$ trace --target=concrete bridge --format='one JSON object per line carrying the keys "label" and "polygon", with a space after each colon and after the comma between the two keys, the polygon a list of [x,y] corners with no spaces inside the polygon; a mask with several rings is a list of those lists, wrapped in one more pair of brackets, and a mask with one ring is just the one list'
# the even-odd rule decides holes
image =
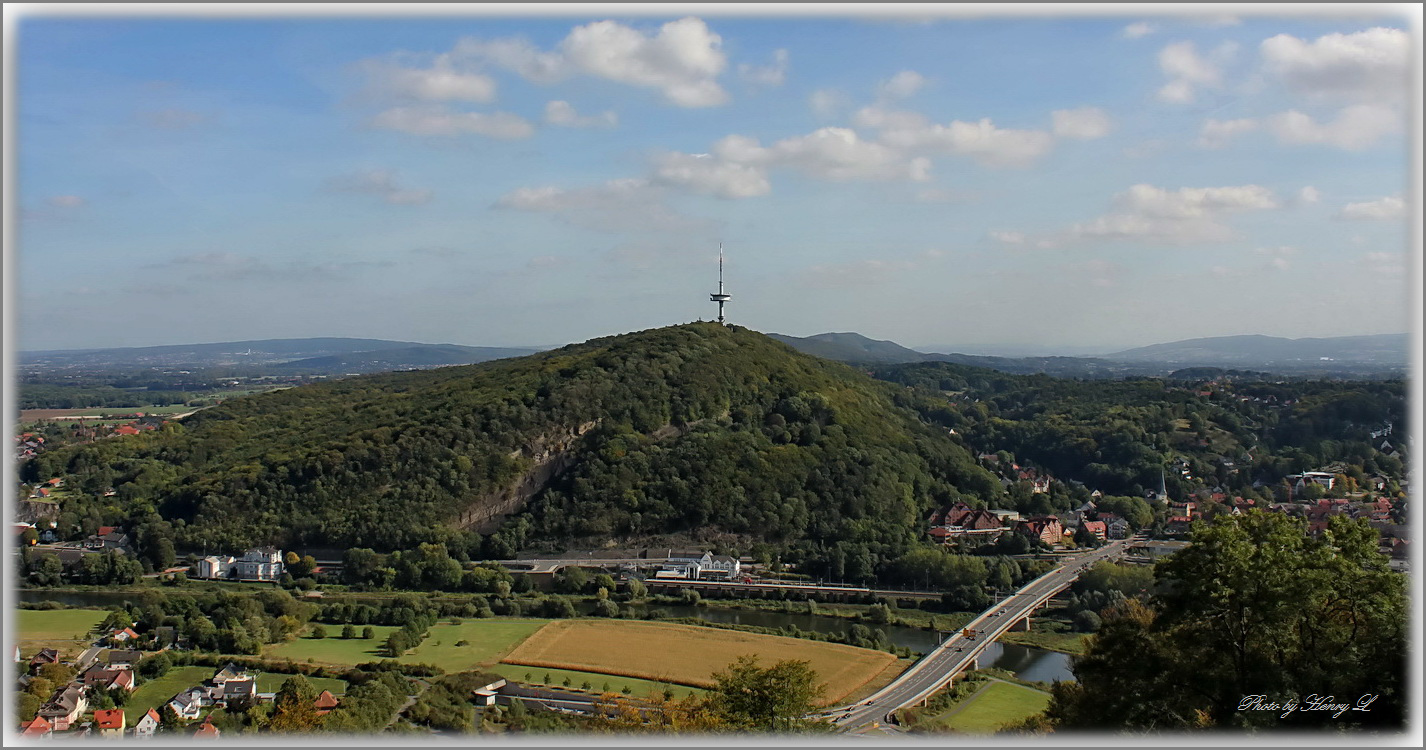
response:
{"label": "concrete bridge", "polygon": [[937,591],[890,589],[882,589],[840,584],[818,583],[772,582],[764,581],[749,583],[734,581],[673,579],[650,579],[643,581],[650,591],[693,589],[704,595],[733,591],[755,598],[776,592],[795,593],[808,598],[814,597],[823,602],[860,600],[868,596],[875,597],[910,599],[940,598],[943,592]]}
{"label": "concrete bridge", "polygon": [[1122,556],[1131,540],[1118,540],[1099,549],[1060,558],[1061,565],[1031,582],[976,617],[964,627],[975,632],[969,637],[960,630],[930,652],[891,683],[862,701],[823,712],[818,716],[831,720],[841,731],[856,731],[892,721],[893,714],[903,708],[924,703],[931,694],[950,685],[959,673],[978,668],[978,658],[988,644],[1010,630],[1029,630],[1031,615],[1045,605],[1051,598],[1071,585],[1085,569],[1099,562]]}

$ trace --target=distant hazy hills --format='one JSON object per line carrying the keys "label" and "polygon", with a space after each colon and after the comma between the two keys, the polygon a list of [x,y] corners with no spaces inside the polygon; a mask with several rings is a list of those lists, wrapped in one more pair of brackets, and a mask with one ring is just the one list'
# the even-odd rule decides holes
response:
{"label": "distant hazy hills", "polygon": [[852,363],[881,364],[940,361],[984,367],[1011,373],[1040,373],[1072,377],[1108,377],[1130,375],[1163,375],[1187,367],[1219,367],[1250,368],[1290,374],[1343,375],[1393,374],[1406,371],[1410,349],[1407,334],[1291,339],[1257,335],[1202,338],[1142,347],[1097,357],[1042,356],[1038,357],[1002,357],[981,355],[928,353],[910,349],[889,341],[871,339],[856,333],[828,333],[802,338],[776,334],[769,335],[807,354]]}
{"label": "distant hazy hills", "polygon": [[1133,362],[1148,361],[1174,363],[1218,365],[1342,362],[1405,365],[1409,355],[1408,335],[1403,333],[1344,337],[1291,339],[1259,335],[1248,335],[1192,339],[1136,348],[1105,355],[1109,359]]}
{"label": "distant hazy hills", "polygon": [[[1258,335],[1200,338],[1135,348],[1098,357],[1044,356],[1013,357],[917,351],[890,341],[872,339],[857,333],[844,332],[802,337],[767,334],[805,354],[848,363],[887,364],[918,362],[947,362],[983,367],[1016,374],[1042,373],[1070,377],[1114,377],[1130,375],[1165,375],[1184,368],[1215,367],[1262,370],[1287,374],[1352,376],[1405,373],[1409,358],[1409,334],[1398,334],[1292,339]],[[534,347],[479,347],[351,338],[303,338],[126,348],[20,352],[20,364],[38,368],[109,367],[259,368],[284,373],[346,374],[470,364],[531,354],[542,350]]]}
{"label": "distant hazy hills", "polygon": [[20,352],[19,357],[21,365],[56,367],[145,367],[166,366],[195,368],[220,367],[265,367],[293,373],[329,373],[370,372],[434,366],[468,364],[535,353],[535,348],[476,347],[355,338],[299,338],[122,348]]}

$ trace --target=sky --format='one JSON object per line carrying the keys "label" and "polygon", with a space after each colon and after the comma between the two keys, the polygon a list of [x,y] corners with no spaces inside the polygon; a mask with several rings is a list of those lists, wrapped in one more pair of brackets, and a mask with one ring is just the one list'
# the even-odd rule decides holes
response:
{"label": "sky", "polygon": [[1420,61],[1419,7],[1306,15],[1167,15],[1152,6],[1111,8],[1112,15],[945,16],[789,13],[777,16],[665,6],[614,14],[202,17],[23,15],[13,25],[11,224],[12,322],[20,350],[339,336],[492,346],[546,346],[713,317],[720,243],[725,251],[729,322],[795,336],[846,330],[915,347],[1086,353],[1213,335],[1337,336],[1410,331],[1417,316],[1411,116]]}

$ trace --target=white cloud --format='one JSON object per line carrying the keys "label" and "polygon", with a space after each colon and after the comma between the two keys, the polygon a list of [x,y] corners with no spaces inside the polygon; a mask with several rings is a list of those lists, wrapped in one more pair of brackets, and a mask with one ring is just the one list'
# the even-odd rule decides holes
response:
{"label": "white cloud", "polygon": [[1242,134],[1257,130],[1260,125],[1257,120],[1250,118],[1221,121],[1214,119],[1209,119],[1205,121],[1200,130],[1198,145],[1203,148],[1212,149],[1222,148],[1231,140]]}
{"label": "white cloud", "polygon": [[1109,116],[1101,109],[1087,106],[1075,109],[1053,111],[1052,115],[1054,135],[1062,138],[1085,139],[1095,139],[1104,137],[1112,130],[1113,124]]}
{"label": "white cloud", "polygon": [[879,84],[878,93],[881,97],[890,98],[905,98],[913,95],[922,88],[925,82],[925,78],[913,70],[904,70]]}
{"label": "white cloud", "polygon": [[673,152],[655,158],[654,179],[660,183],[688,189],[697,193],[714,195],[726,198],[739,198],[766,195],[771,188],[765,172],[762,168],[719,159],[709,154],[688,154]]}
{"label": "white cloud", "polygon": [[739,75],[745,81],[753,85],[774,88],[782,85],[785,81],[789,58],[789,52],[785,49],[779,49],[774,52],[774,59],[772,64],[768,66],[756,66],[745,63],[739,65]]}
{"label": "white cloud", "polygon": [[1113,197],[1115,211],[1090,221],[1073,225],[1062,235],[1067,239],[1137,239],[1173,244],[1221,241],[1233,238],[1234,232],[1220,221],[1223,215],[1238,212],[1278,208],[1279,203],[1270,190],[1256,185],[1201,188],[1184,188],[1174,191],[1140,183]]}
{"label": "white cloud", "polygon": [[842,92],[832,89],[818,89],[808,96],[808,103],[813,112],[820,117],[827,118],[835,117],[850,104],[848,97]]}
{"label": "white cloud", "polygon": [[1294,145],[1326,145],[1353,151],[1369,148],[1383,137],[1400,131],[1402,116],[1396,109],[1378,105],[1359,104],[1344,107],[1333,120],[1320,123],[1310,116],[1294,109],[1266,118],[1267,129],[1283,143]]}
{"label": "white cloud", "polygon": [[47,198],[47,203],[54,207],[67,209],[83,207],[87,202],[84,198],[74,195],[59,195]]}
{"label": "white cloud", "polygon": [[326,186],[329,191],[338,192],[374,195],[379,197],[387,203],[395,205],[417,205],[429,202],[434,195],[430,190],[401,188],[397,183],[396,174],[387,170],[367,170],[353,174],[340,176],[328,180]]}
{"label": "white cloud", "polygon": [[721,49],[721,38],[697,18],[689,17],[663,24],[656,32],[647,33],[612,21],[599,21],[574,28],[551,52],[541,51],[526,41],[517,39],[480,40],[465,39],[458,43],[453,54],[509,69],[532,81],[550,83],[576,75],[587,75],[633,86],[658,90],[668,102],[681,107],[707,107],[727,103],[728,95],[716,81],[728,63]]}
{"label": "white cloud", "polygon": [[1338,218],[1353,220],[1397,220],[1405,217],[1405,203],[1401,196],[1389,196],[1373,201],[1346,204],[1338,214]]}
{"label": "white cloud", "polygon": [[487,103],[495,100],[497,87],[493,79],[479,72],[457,70],[451,55],[439,55],[431,68],[405,67],[390,61],[367,61],[362,67],[368,79],[368,91],[382,98],[434,102],[459,101]]}
{"label": "white cloud", "polygon": [[942,154],[968,156],[988,166],[1026,166],[1047,153],[1052,148],[1054,139],[1049,132],[997,128],[988,117],[975,122],[953,121],[945,125],[931,123],[923,116],[915,112],[885,110],[874,106],[858,111],[855,120],[858,126],[880,130],[879,140],[888,146],[911,153]]}
{"label": "white cloud", "polygon": [[1015,231],[991,231],[989,234],[990,238],[1003,244],[1012,245],[1022,245],[1026,243],[1027,237],[1023,232]]}
{"label": "white cloud", "polygon": [[1134,39],[1139,38],[1155,33],[1158,29],[1157,25],[1149,22],[1137,22],[1124,27],[1119,34],[1124,38]]}
{"label": "white cloud", "polygon": [[1287,34],[1280,34],[1261,42],[1260,52],[1267,70],[1297,92],[1318,98],[1379,100],[1384,97],[1399,99],[1406,96],[1411,47],[1410,35],[1404,30],[1378,27],[1351,34],[1332,33],[1309,42]]}
{"label": "white cloud", "polygon": [[1185,41],[1168,44],[1160,52],[1158,59],[1160,69],[1170,80],[1158,93],[1159,99],[1170,102],[1185,103],[1194,101],[1197,87],[1217,88],[1222,85],[1221,64],[1231,57],[1236,49],[1235,45],[1228,43],[1221,45],[1207,58],[1199,55],[1193,42]]}
{"label": "white cloud", "polygon": [[1319,202],[1321,197],[1320,191],[1312,186],[1304,186],[1299,192],[1297,197],[1299,202],[1305,204],[1310,204]]}
{"label": "white cloud", "polygon": [[530,137],[535,131],[530,123],[517,115],[504,112],[487,113],[469,112],[456,112],[444,107],[400,107],[384,110],[370,121],[372,127],[423,136],[453,136],[463,134],[474,134],[503,139],[516,139]]}
{"label": "white cloud", "polygon": [[737,164],[758,167],[788,167],[816,178],[835,180],[904,180],[923,181],[929,178],[930,162],[927,158],[908,155],[881,143],[861,139],[854,131],[846,128],[826,127],[805,135],[783,139],[763,148],[756,139],[735,135],[725,137],[715,144],[712,151],[719,159]]}
{"label": "white cloud", "polygon": [[545,121],[552,125],[576,128],[605,127],[615,127],[618,123],[618,118],[615,112],[606,111],[598,115],[581,116],[570,103],[560,100],[547,102],[544,113]]}

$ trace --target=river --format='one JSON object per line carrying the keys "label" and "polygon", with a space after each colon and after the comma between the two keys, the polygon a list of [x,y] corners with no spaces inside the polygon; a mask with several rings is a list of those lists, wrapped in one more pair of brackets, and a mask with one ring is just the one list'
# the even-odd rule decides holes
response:
{"label": "river", "polygon": [[[777,629],[794,626],[801,630],[825,633],[845,633],[856,623],[848,619],[819,614],[719,608],[715,606],[653,604],[648,607],[665,611],[669,617],[700,618],[711,622],[750,625]],[[1071,670],[1071,657],[1067,654],[1011,644],[996,642],[988,645],[980,662],[981,666],[1004,669],[1025,680],[1049,682],[1075,680]],[[55,601],[71,606],[107,608],[138,597],[131,591],[64,591],[20,590],[19,599],[24,602]],[[937,645],[937,633],[912,627],[863,623],[870,629],[882,632],[891,644],[924,653]],[[592,603],[578,607],[586,612],[592,609]]]}

